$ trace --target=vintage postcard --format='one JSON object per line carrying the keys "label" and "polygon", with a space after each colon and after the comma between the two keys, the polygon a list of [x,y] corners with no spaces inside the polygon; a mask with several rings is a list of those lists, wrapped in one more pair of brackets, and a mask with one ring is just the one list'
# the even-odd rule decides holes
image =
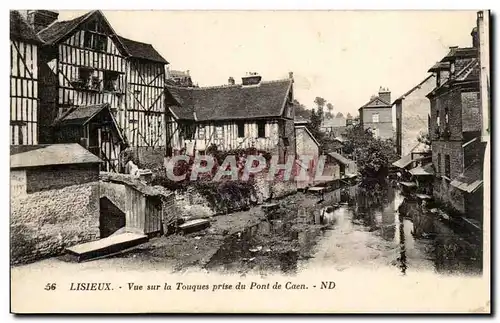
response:
{"label": "vintage postcard", "polygon": [[16,314],[49,313],[490,313],[491,172],[490,10],[455,11],[126,11],[10,10],[10,244],[11,312]]}

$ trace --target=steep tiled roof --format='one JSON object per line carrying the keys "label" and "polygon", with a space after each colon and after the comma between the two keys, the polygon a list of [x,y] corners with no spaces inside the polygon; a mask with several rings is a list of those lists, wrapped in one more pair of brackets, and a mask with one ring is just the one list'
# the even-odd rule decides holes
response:
{"label": "steep tiled roof", "polygon": [[240,85],[200,88],[187,88],[170,86],[166,86],[168,91],[176,102],[170,104],[170,108],[174,115],[178,119],[187,119],[200,121],[238,119],[277,117],[281,116],[290,90],[292,85],[292,80],[286,80],[263,82],[256,86],[244,86]]}
{"label": "steep tiled roof", "polygon": [[69,144],[57,144],[38,146],[39,148],[16,154],[10,156],[10,168],[20,168],[44,166],[57,165],[79,164],[88,163],[101,163],[100,159],[78,144],[74,143]]}
{"label": "steep tiled roof", "polygon": [[42,40],[48,44],[53,44],[59,41],[65,36],[70,33],[76,28],[84,21],[97,11],[91,11],[83,15],[67,21],[57,21],[47,27],[39,32],[38,35]]}
{"label": "steep tiled roof", "polygon": [[144,43],[128,39],[121,36],[116,36],[123,45],[129,56],[136,58],[144,59],[165,64],[169,64],[156,50],[151,44]]}
{"label": "steep tiled roof", "polygon": [[472,58],[477,57],[478,53],[478,49],[473,47],[469,48],[451,47],[449,53],[440,61],[443,62],[448,62],[455,59],[460,58]]}
{"label": "steep tiled roof", "polygon": [[477,59],[472,59],[457,75],[455,79],[455,81],[470,81],[479,80],[480,72],[479,60]]}
{"label": "steep tiled roof", "polygon": [[36,34],[34,30],[22,16],[19,12],[15,10],[10,10],[10,39],[20,40],[27,43],[41,44],[42,42]]}
{"label": "steep tiled roof", "polygon": [[438,87],[434,89],[426,96],[433,96],[442,89],[447,88],[451,85],[457,82],[479,81],[479,77],[480,71],[479,62],[477,58],[468,58],[463,60],[462,64],[463,68],[456,72],[456,77],[452,79],[449,79]]}

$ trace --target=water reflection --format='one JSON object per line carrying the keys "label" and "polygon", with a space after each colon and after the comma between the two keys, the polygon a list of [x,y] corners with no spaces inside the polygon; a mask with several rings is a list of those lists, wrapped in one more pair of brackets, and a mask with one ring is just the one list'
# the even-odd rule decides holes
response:
{"label": "water reflection", "polygon": [[[225,244],[212,259],[207,267],[220,267],[231,270],[241,270],[242,267],[262,269],[273,269],[288,273],[296,273],[297,263],[316,248],[314,259],[307,261],[323,265],[331,262],[332,266],[346,268],[353,266],[390,266],[398,269],[402,274],[423,269],[433,269],[440,273],[480,273],[482,269],[482,247],[481,240],[468,233],[453,228],[429,211],[420,203],[404,198],[397,188],[389,185],[375,185],[367,187],[359,186],[344,187],[331,192],[325,193],[324,202],[315,206],[301,208],[296,206],[288,208],[273,220],[263,222],[239,234],[227,238]],[[324,236],[316,246],[317,238],[322,236],[323,229],[327,229]]]}

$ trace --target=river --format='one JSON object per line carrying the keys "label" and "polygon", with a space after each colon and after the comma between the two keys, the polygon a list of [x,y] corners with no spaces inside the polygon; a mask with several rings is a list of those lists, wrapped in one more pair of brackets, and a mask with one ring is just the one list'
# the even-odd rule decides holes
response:
{"label": "river", "polygon": [[[286,272],[294,273],[302,269],[328,266],[343,271],[351,268],[390,269],[396,274],[405,274],[411,271],[431,270],[439,274],[482,274],[482,248],[481,239],[459,228],[455,228],[414,201],[405,198],[396,187],[388,185],[368,188],[353,186],[336,190],[325,194],[325,202],[320,209],[311,215],[310,220],[321,225],[328,225],[326,230],[291,230],[285,221],[268,221],[228,240],[206,267],[219,270],[243,272],[247,269],[260,272],[264,269],[276,269]],[[284,252],[273,252],[273,245],[261,237],[272,235],[280,235],[284,243],[295,245]]]}

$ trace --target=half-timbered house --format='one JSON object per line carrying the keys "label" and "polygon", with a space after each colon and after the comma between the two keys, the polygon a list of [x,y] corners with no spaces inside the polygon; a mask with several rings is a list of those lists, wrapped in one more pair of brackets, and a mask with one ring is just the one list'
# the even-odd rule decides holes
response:
{"label": "half-timbered house", "polygon": [[17,11],[10,11],[10,104],[11,108],[10,119],[10,132],[11,138],[10,143],[13,145],[34,145],[38,144],[38,71],[37,67],[38,61],[38,49],[41,44],[41,41],[36,34],[34,29],[30,26],[25,18]]}
{"label": "half-timbered house", "polygon": [[[87,132],[83,131],[87,124],[81,126],[78,133],[85,134],[79,140],[85,147],[97,149],[99,157],[105,161],[105,169],[109,171],[118,171],[120,151],[126,145],[146,147],[161,147],[165,145],[164,83],[166,62],[151,45],[137,42],[118,36],[103,14],[97,10],[67,21],[54,21],[40,31],[38,35],[45,43],[42,48],[39,72],[41,76],[40,95],[40,141],[48,143],[64,140],[77,140],[74,136],[56,134],[57,131],[68,131],[68,127],[61,127],[72,114],[84,115],[89,127]],[[106,107],[99,111],[99,116],[91,115],[96,107]],[[109,110],[113,116],[102,117]]]}
{"label": "half-timbered house", "polygon": [[227,151],[252,147],[260,150],[279,154],[281,160],[285,160],[285,156],[295,154],[295,137],[293,95],[293,81],[291,73],[289,79],[265,82],[261,82],[261,77],[257,75],[251,75],[243,78],[241,84],[214,87],[194,88],[178,87],[167,85],[167,104],[170,113],[167,117],[168,126],[167,139],[167,153],[174,154],[181,152],[192,154],[205,152],[210,146],[215,145],[220,151]]}
{"label": "half-timbered house", "polygon": [[128,56],[127,83],[126,113],[120,114],[120,123],[126,131],[126,135],[131,145],[137,147],[165,147],[165,81],[166,77],[165,73],[168,62],[154,49],[152,45],[135,41],[118,36],[119,41],[123,46]]}

